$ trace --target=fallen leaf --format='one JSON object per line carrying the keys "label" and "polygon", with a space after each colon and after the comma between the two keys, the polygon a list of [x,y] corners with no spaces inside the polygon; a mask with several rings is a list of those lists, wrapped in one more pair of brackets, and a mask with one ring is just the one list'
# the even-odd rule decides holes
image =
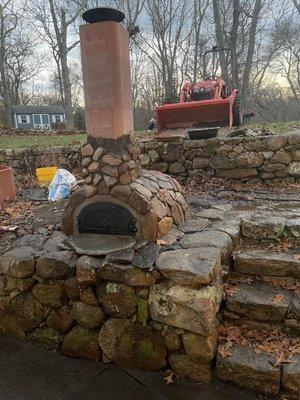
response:
{"label": "fallen leaf", "polygon": [[175,372],[171,370],[167,370],[166,374],[164,378],[164,382],[165,381],[167,385],[175,383],[174,382],[174,378],[178,378],[178,377],[175,373]]}
{"label": "fallen leaf", "polygon": [[286,299],[284,295],[282,294],[278,294],[276,295],[272,298],[272,302],[275,304],[279,304],[283,302]]}

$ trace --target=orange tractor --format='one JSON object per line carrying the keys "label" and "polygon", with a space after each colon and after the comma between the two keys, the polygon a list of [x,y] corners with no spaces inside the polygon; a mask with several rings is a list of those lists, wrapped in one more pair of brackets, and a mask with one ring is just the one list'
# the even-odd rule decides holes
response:
{"label": "orange tractor", "polygon": [[[222,78],[218,78],[214,76],[210,76],[203,81],[195,83],[185,82],[181,90],[179,103],[169,104],[156,107],[156,125],[158,136],[163,137],[183,135],[189,134],[190,138],[204,138],[216,136],[218,129],[222,126],[226,126],[230,128],[233,126],[239,126],[243,124],[243,112],[237,89],[231,89],[226,84]],[[213,48],[213,50],[208,51],[204,54],[213,53],[230,49],[221,49]]]}

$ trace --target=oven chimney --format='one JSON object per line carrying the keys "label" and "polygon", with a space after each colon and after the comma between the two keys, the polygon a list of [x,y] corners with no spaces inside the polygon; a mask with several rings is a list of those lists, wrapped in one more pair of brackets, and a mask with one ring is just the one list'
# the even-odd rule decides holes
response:
{"label": "oven chimney", "polygon": [[129,135],[133,132],[133,121],[130,64],[129,47],[129,32],[120,24],[126,16],[121,12],[111,8],[97,8],[86,11],[83,15],[83,19],[88,23],[80,27],[80,36],[85,105],[85,111],[86,127],[88,135],[96,139],[117,139]]}

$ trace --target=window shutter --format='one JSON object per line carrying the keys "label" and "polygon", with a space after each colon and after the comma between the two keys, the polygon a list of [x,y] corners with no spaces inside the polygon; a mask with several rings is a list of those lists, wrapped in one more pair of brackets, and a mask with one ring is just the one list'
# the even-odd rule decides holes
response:
{"label": "window shutter", "polygon": [[30,124],[30,116],[28,115],[26,115],[26,123],[29,124]]}
{"label": "window shutter", "polygon": [[52,115],[52,122],[55,123],[56,122],[55,115]]}
{"label": "window shutter", "polygon": [[17,117],[18,123],[22,123],[21,119],[21,115],[18,115]]}

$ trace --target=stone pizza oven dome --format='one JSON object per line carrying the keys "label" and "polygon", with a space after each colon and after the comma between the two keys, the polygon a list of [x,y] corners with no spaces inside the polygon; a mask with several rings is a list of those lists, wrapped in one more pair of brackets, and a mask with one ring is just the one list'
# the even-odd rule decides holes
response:
{"label": "stone pizza oven dome", "polygon": [[182,188],[174,178],[157,171],[143,171],[141,166],[140,147],[133,137],[133,121],[129,49],[129,32],[119,23],[122,19],[122,13],[108,8],[100,8],[87,11],[83,16],[87,24],[80,27],[80,35],[85,102],[85,115],[87,130],[87,142],[82,149],[82,172],[86,185],[73,193],[69,200],[62,217],[62,231],[70,237],[70,243],[79,254],[103,254],[116,249],[124,249],[142,241],[154,241],[166,233],[175,225],[180,225],[185,219],[187,207]]}

